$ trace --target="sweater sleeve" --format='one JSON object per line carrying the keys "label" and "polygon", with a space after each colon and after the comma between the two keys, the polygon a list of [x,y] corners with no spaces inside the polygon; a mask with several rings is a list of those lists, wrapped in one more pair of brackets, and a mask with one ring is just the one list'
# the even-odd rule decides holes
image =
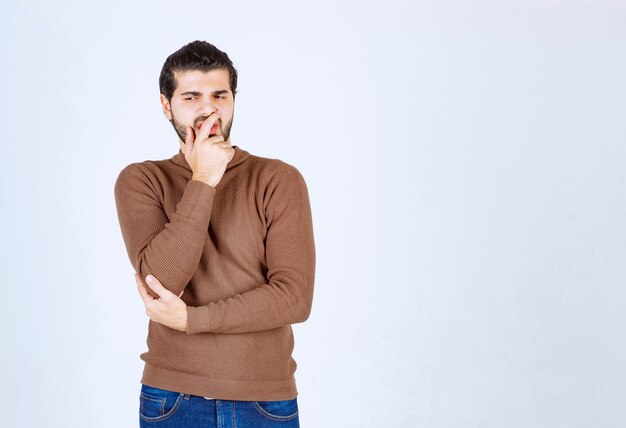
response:
{"label": "sweater sleeve", "polygon": [[[161,201],[158,181],[150,178],[150,173],[139,164],[131,164],[122,170],[115,183],[115,201],[122,234],[130,261],[136,271],[144,278],[150,273],[160,280],[163,286],[178,296],[188,284],[196,270],[203,251],[209,224],[215,192],[215,188],[202,182],[189,180],[174,213],[168,218]],[[154,298],[159,297],[148,287],[148,291]]]}
{"label": "sweater sleeve", "polygon": [[197,307],[187,306],[187,334],[208,332],[221,333],[243,333],[267,330],[305,321],[309,316],[311,310],[313,295],[315,263],[315,250],[311,210],[307,188],[303,177],[295,167],[290,165],[275,182],[265,208],[267,231],[265,243],[267,270],[267,282],[249,291],[238,294],[227,299],[213,302]]}

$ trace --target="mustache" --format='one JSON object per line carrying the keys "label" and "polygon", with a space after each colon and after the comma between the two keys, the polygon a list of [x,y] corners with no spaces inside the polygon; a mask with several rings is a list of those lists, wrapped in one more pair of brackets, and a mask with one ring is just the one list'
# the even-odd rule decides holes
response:
{"label": "mustache", "polygon": [[[196,119],[195,124],[196,128],[197,127],[201,126],[201,123],[205,121],[208,117],[209,116],[203,116]],[[217,120],[216,123],[221,122],[221,118]]]}

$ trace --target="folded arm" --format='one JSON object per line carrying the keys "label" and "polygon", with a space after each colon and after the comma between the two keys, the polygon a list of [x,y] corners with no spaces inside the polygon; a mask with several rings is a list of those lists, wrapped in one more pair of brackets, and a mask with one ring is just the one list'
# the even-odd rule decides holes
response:
{"label": "folded arm", "polygon": [[187,307],[187,333],[191,334],[204,332],[225,333],[241,333],[267,330],[286,325],[305,321],[310,314],[313,296],[315,263],[315,252],[311,210],[307,188],[304,180],[298,170],[290,166],[275,182],[268,192],[269,196],[265,211],[267,222],[266,247],[267,282],[249,291],[199,307]]}
{"label": "folded arm", "polygon": [[[178,296],[188,284],[196,270],[204,248],[215,194],[215,188],[199,181],[190,180],[187,184],[181,199],[176,206],[176,211],[168,218],[159,197],[159,185],[147,168],[138,164],[131,164],[121,171],[115,184],[115,199],[121,230],[130,261],[137,272],[144,278],[149,274],[158,278],[164,287]],[[157,294],[150,290],[150,294],[156,298]]]}

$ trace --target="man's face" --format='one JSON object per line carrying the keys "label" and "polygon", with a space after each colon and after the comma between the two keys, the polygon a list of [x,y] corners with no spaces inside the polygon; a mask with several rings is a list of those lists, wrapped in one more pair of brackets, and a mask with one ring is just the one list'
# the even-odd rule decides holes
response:
{"label": "man's face", "polygon": [[217,128],[210,131],[210,136],[217,135],[222,135],[225,141],[229,141],[234,111],[234,99],[229,82],[229,72],[224,69],[216,69],[205,73],[197,70],[191,71],[177,71],[173,73],[176,83],[176,88],[170,101],[162,94],[160,95],[162,106],[167,119],[172,123],[180,139],[180,145],[182,150],[187,133],[186,126],[192,126],[196,137],[204,120],[214,112],[218,115]]}

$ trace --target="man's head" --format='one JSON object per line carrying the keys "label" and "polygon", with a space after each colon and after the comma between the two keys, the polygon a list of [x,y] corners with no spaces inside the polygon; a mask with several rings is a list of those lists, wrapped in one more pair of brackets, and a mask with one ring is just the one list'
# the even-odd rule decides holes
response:
{"label": "man's head", "polygon": [[227,54],[221,51],[209,43],[202,41],[194,41],[184,46],[166,59],[159,78],[160,98],[165,116],[172,124],[180,139],[181,149],[185,140],[187,126],[193,127],[196,135],[203,122],[211,113],[215,112],[219,118],[217,130],[211,131],[211,135],[221,134],[225,141],[229,141],[234,113],[234,103],[237,85],[237,72]]}

